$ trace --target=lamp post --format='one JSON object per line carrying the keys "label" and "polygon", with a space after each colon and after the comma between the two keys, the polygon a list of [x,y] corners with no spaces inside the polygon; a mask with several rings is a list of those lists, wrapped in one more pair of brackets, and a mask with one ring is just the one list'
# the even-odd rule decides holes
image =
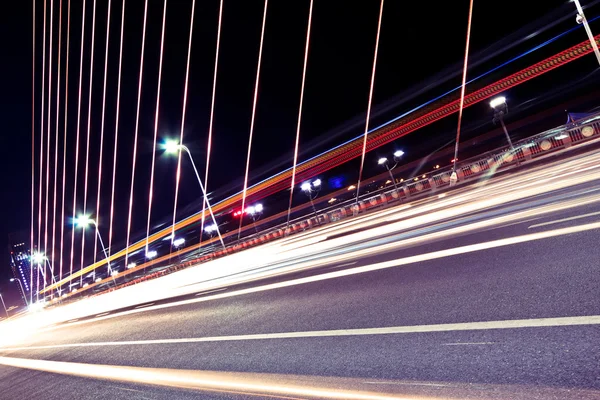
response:
{"label": "lamp post", "polygon": [[6,307],[6,305],[3,299],[2,294],[0,294],[0,299],[2,302],[7,318],[9,317],[8,311]]}
{"label": "lamp post", "polygon": [[579,0],[570,0],[574,2],[578,13],[575,21],[579,24],[583,24],[588,37],[597,59],[598,63],[600,64],[600,52],[596,42],[593,34],[589,26],[588,22],[586,18]]}
{"label": "lamp post", "polygon": [[10,282],[15,282],[16,280],[21,288],[21,292],[22,290],[24,300],[27,306],[29,306],[29,303],[28,303],[26,294],[22,283],[20,279],[16,278],[12,278],[11,277]]}
{"label": "lamp post", "polygon": [[404,154],[403,150],[398,150],[393,153],[395,164],[391,167],[389,166],[389,162],[387,158],[386,157],[382,157],[378,160],[378,164],[380,165],[384,165],[388,171],[392,182],[396,191],[398,191],[398,188],[392,171],[398,164],[401,158]]}
{"label": "lamp post", "polygon": [[322,183],[320,179],[317,179],[312,182],[304,182],[301,186],[302,191],[307,195],[309,199],[318,224],[319,222],[317,211],[314,202],[314,200],[317,196],[321,188],[321,183]]}
{"label": "lamp post", "polygon": [[[107,251],[98,228],[97,222],[88,215],[83,215],[76,218],[74,222],[77,227],[84,229],[91,224],[96,228],[95,231],[103,250],[107,264],[107,272],[112,278],[114,283],[116,284],[114,277],[112,274],[112,270],[110,262]],[[95,277],[95,270],[94,272],[94,279]]]}
{"label": "lamp post", "polygon": [[200,177],[194,161],[190,151],[188,147],[175,141],[169,140],[165,142],[160,146],[164,149],[167,154],[175,154],[183,149],[188,155],[196,176],[202,192],[204,197],[204,201],[205,201],[218,235],[223,248],[226,248],[221,234],[218,228],[217,222],[208,199],[204,186]]}
{"label": "lamp post", "polygon": [[507,141],[510,147],[514,152],[514,147],[504,121],[504,117],[508,112],[508,107],[506,102],[506,98],[502,96],[492,99],[490,105],[494,111],[494,115],[493,122],[495,123],[500,122],[506,137]]}

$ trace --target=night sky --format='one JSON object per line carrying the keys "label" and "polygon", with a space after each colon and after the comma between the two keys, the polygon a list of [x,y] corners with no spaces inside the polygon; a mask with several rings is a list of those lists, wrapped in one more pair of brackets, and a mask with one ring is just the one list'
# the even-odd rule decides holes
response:
{"label": "night sky", "polygon": [[[315,0],[301,136],[301,161],[363,132],[379,7],[379,1],[353,1]],[[469,0],[414,2],[390,0],[385,3],[374,98],[373,127],[460,84]],[[1,161],[4,174],[0,226],[0,280],[5,281],[10,274],[6,250],[9,231],[29,230],[31,183],[32,4],[27,0],[6,3],[0,24],[0,45],[3,56],[0,65]],[[268,12],[255,134],[251,159],[251,184],[290,166],[296,127],[309,0],[270,0]],[[225,0],[218,76],[213,150],[208,187],[217,199],[241,190],[245,164],[263,6],[263,1]],[[471,54],[470,78],[508,60],[558,34],[576,26],[574,5],[565,0],[527,2],[507,0],[501,2],[475,1]],[[196,3],[188,105],[184,138],[203,174],[211,97],[219,0],[204,0]],[[118,224],[114,242],[124,242],[130,185],[144,1],[127,0],[118,150],[115,220]],[[154,122],[163,1],[149,0],[149,4],[134,203],[133,240],[139,240],[145,232]],[[158,139],[178,136],[181,119],[191,0],[169,0],[167,8],[165,45]],[[515,120],[554,106],[589,107],[574,101],[599,83],[591,56],[509,94]],[[100,225],[108,223],[114,137],[121,0],[112,1],[101,203]],[[87,210],[95,211],[102,104],[102,93],[107,0],[97,1]],[[79,74],[82,0],[72,0],[68,85],[66,216],[71,216]],[[153,227],[171,218],[176,160],[158,153],[156,158]],[[410,148],[409,161],[424,156],[453,138],[456,126],[456,116],[401,141],[402,148]],[[77,210],[82,211],[84,159],[87,118],[92,10],[93,1],[87,0]],[[581,28],[517,62],[488,76],[481,83],[489,83],[586,39]],[[36,189],[40,146],[43,1],[37,1],[35,109]],[[465,113],[465,132],[472,136],[494,129],[487,105],[477,105]],[[178,208],[197,202],[200,192],[189,163],[184,159]],[[58,0],[54,0],[53,90],[51,112],[52,159],[54,164],[58,19]],[[59,130],[59,167],[62,163],[67,0],[63,0],[62,67]],[[564,112],[535,121],[537,131],[565,122]],[[585,1],[589,20],[600,13],[599,1]],[[367,176],[379,171],[373,166],[377,153],[367,156]],[[590,74],[588,86],[577,80]],[[592,28],[598,33],[600,25],[593,23]]]}

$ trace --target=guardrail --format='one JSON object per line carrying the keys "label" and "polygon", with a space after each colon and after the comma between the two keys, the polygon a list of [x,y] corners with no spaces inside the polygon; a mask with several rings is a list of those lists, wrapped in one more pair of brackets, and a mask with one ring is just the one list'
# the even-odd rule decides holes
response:
{"label": "guardrail", "polygon": [[[271,227],[262,232],[245,237],[242,241],[231,244],[224,249],[220,249],[193,259],[173,265],[165,269],[126,282],[107,290],[111,291],[165,275],[221,257],[310,229],[384,207],[426,196],[437,191],[449,188],[452,168],[447,167],[418,175],[406,180],[399,185],[397,190],[388,187],[362,195],[358,203],[355,198],[319,211],[316,216],[304,217],[291,221],[289,225],[285,223]],[[456,170],[458,177],[458,185],[472,182],[492,175],[518,165],[523,165],[549,156],[556,155],[574,147],[598,141],[600,137],[600,112],[578,122],[555,128],[515,142],[512,149],[506,146],[485,153],[458,163]]]}

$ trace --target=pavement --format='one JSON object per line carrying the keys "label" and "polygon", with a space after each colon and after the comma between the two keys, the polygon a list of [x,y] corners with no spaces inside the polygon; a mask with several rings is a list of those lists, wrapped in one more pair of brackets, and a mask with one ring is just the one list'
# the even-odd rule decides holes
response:
{"label": "pavement", "polygon": [[0,399],[236,399],[252,398],[427,399],[600,399],[600,245],[600,156],[590,153],[496,178],[411,204],[387,209],[285,239],[151,281],[74,304],[33,313],[13,322],[0,323]]}

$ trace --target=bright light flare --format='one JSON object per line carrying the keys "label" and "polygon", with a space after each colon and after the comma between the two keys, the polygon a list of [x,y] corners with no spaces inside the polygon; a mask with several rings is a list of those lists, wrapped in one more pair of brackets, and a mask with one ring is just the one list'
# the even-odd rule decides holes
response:
{"label": "bright light flare", "polygon": [[156,257],[158,253],[154,250],[149,250],[151,251],[146,252],[146,258],[148,259],[152,259]]}
{"label": "bright light flare", "polygon": [[306,182],[301,185],[301,190],[302,190],[306,192],[310,191],[311,189],[311,184],[308,182]]}
{"label": "bright light flare", "polygon": [[45,253],[37,252],[31,256],[31,260],[36,264],[43,264],[46,259],[46,258],[44,254]]}
{"label": "bright light flare", "polygon": [[85,229],[88,225],[95,224],[95,220],[91,219],[89,215],[81,215],[74,219],[74,224],[76,227]]}
{"label": "bright light flare", "polygon": [[496,108],[504,104],[506,104],[506,99],[504,96],[500,96],[495,98],[490,101],[490,106],[495,109]]}

